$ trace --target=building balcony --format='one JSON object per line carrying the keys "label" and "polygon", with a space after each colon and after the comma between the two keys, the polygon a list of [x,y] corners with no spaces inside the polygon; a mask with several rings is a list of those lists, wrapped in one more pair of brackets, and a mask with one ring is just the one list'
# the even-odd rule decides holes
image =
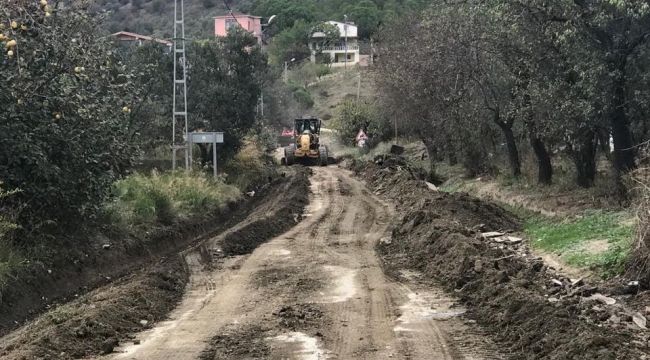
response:
{"label": "building balcony", "polygon": [[[346,47],[344,46],[326,46],[321,48],[322,51],[326,51],[330,52],[337,51],[345,51]],[[348,52],[349,51],[354,51],[359,50],[359,46],[356,44],[349,44],[347,47]]]}

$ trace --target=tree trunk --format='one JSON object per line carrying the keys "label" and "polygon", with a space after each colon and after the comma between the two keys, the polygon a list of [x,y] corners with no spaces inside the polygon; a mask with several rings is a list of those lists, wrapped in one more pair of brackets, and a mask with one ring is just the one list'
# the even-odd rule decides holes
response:
{"label": "tree trunk", "polygon": [[512,128],[512,123],[506,123],[499,121],[497,124],[503,132],[506,142],[509,161],[510,166],[513,176],[517,178],[521,175],[521,164],[518,150],[515,137]]}
{"label": "tree trunk", "polygon": [[635,156],[634,145],[626,111],[627,109],[626,82],[626,59],[620,59],[610,66],[617,71],[618,75],[614,82],[610,113],[609,117],[614,145],[614,167],[618,174],[624,174],[635,168]]}
{"label": "tree trunk", "polygon": [[576,168],[576,184],[585,188],[593,187],[596,174],[596,158],[597,148],[596,144],[597,134],[591,129],[590,129],[583,132],[577,139],[577,148],[574,149],[573,153],[573,157]]}
{"label": "tree trunk", "polygon": [[428,173],[427,180],[428,181],[436,185],[440,185],[441,182],[440,179],[436,173],[436,163],[438,150],[433,140],[424,138],[423,137],[422,141],[425,146],[429,160],[430,168]]}
{"label": "tree trunk", "polygon": [[448,162],[450,166],[454,166],[458,163],[458,159],[454,146],[453,146],[451,141],[447,141],[446,144],[445,151],[448,158]]}
{"label": "tree trunk", "polygon": [[550,156],[544,144],[534,131],[529,131],[529,136],[531,145],[537,158],[538,168],[538,183],[544,185],[550,185],[552,182],[553,170],[551,162]]}

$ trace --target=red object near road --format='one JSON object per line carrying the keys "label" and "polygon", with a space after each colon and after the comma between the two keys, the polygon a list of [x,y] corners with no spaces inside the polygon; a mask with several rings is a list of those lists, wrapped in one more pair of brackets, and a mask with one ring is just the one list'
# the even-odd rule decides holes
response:
{"label": "red object near road", "polygon": [[282,137],[293,137],[295,134],[293,129],[288,129],[284,128],[281,134]]}

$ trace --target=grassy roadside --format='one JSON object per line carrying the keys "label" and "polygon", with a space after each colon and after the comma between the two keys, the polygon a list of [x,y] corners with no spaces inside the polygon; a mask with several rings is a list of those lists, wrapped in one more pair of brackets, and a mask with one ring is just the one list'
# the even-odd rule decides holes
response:
{"label": "grassy roadside", "polygon": [[[562,263],[577,269],[587,269],[604,278],[622,274],[630,251],[635,229],[635,217],[630,209],[597,209],[584,204],[576,207],[553,208],[539,200],[540,190],[533,188],[522,190],[521,185],[517,189],[517,193],[513,194],[512,186],[493,180],[481,180],[467,179],[457,176],[447,181],[439,190],[446,192],[467,192],[475,196],[497,202],[524,220],[523,233],[530,241],[531,247],[539,252],[556,255]],[[552,190],[544,189],[545,196],[553,196]]]}
{"label": "grassy roadside", "polygon": [[182,172],[171,172],[160,174],[154,171],[149,175],[135,174],[115,183],[115,199],[107,205],[107,211],[114,223],[130,228],[137,226],[151,226],[157,223],[168,225],[180,219],[187,219],[205,213],[209,213],[231,201],[235,200],[242,194],[236,187],[197,173],[187,173]]}
{"label": "grassy roadside", "polygon": [[508,207],[524,220],[523,232],[530,241],[531,248],[558,256],[564,263],[572,267],[582,269],[588,269],[604,278],[615,276],[623,273],[633,239],[635,226],[633,216],[630,212],[622,211],[589,210],[577,216],[564,218],[546,216],[520,208]]}

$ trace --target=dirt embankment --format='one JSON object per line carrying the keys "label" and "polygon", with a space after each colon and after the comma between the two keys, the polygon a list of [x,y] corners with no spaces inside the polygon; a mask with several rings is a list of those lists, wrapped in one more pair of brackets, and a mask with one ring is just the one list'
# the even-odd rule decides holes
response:
{"label": "dirt embankment", "polygon": [[[89,291],[158,261],[163,257],[176,253],[191,244],[212,236],[235,224],[245,217],[263,201],[268,193],[286,183],[289,179],[282,177],[276,177],[257,186],[255,197],[228,204],[217,211],[193,219],[180,219],[169,225],[159,225],[137,235],[122,232],[116,233],[114,229],[104,229],[103,233],[88,235],[88,240],[70,239],[59,239],[48,241],[48,246],[59,249],[43,260],[31,262],[20,267],[9,276],[9,281],[0,285],[0,336],[18,327],[26,321],[58,304],[72,300]],[[78,244],[89,244],[82,247]]]}
{"label": "dirt embankment", "polygon": [[[53,308],[22,327],[0,339],[0,359],[71,359],[111,352],[121,342],[132,339],[133,334],[144,330],[166,317],[181,299],[189,278],[183,258],[177,254],[179,250],[193,243],[199,243],[236,224],[248,215],[262,207],[269,209],[268,214],[258,222],[251,222],[226,236],[223,241],[224,255],[247,254],[261,243],[283,232],[295,224],[308,201],[309,187],[306,170],[298,170],[291,176],[279,179],[257,193],[253,199],[240,205],[229,216],[213,219],[211,223],[222,222],[219,226],[212,225],[213,230],[202,236],[180,240],[167,239],[155,248],[149,258],[156,258],[155,262],[117,280],[106,286],[100,287],[65,304]],[[166,252],[170,256],[164,257],[154,255],[166,244],[170,245]]]}
{"label": "dirt embankment", "polygon": [[530,255],[525,244],[520,243],[521,238],[504,242],[483,238],[482,233],[492,231],[515,231],[520,225],[515,217],[497,206],[471,197],[465,194],[449,194],[432,191],[400,158],[388,158],[372,163],[358,163],[353,166],[358,175],[367,180],[373,191],[397,202],[402,218],[393,231],[392,238],[381,242],[377,247],[388,272],[397,275],[400,268],[418,270],[457,294],[470,310],[469,315],[476,320],[508,348],[513,358],[526,359],[639,359],[648,349],[648,337],[633,321],[634,316],[618,303],[611,305],[613,299],[597,294],[601,289],[596,286],[562,278],[540,260]]}

